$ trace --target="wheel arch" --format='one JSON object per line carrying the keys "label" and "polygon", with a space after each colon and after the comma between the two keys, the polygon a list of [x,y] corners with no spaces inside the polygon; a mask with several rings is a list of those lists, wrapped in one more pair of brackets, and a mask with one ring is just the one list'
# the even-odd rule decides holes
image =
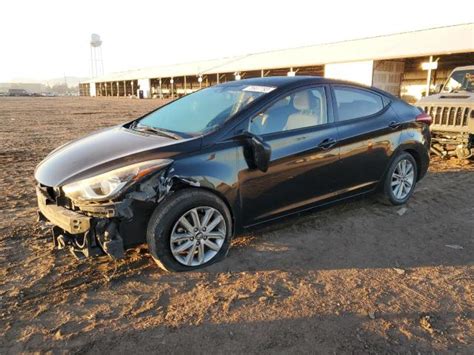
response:
{"label": "wheel arch", "polygon": [[[227,253],[231,243],[233,229],[232,227],[233,219],[231,212],[225,199],[224,199],[213,191],[205,188],[196,187],[177,184],[175,188],[168,190],[166,194],[157,204],[148,224],[146,238],[149,247],[150,253],[159,267],[167,271],[185,271],[211,264],[222,259]],[[198,265],[190,264],[188,261],[184,264],[174,256],[170,242],[172,229],[176,225],[176,221],[186,213],[199,206],[209,206],[218,210],[229,223],[227,224],[228,228],[223,243],[217,253],[202,264],[200,260]]]}
{"label": "wheel arch", "polygon": [[424,146],[420,143],[416,141],[402,143],[394,150],[390,157],[389,162],[385,168],[384,172],[380,181],[379,186],[383,186],[383,181],[385,181],[386,175],[390,168],[393,162],[401,153],[405,152],[410,154],[414,159],[417,165],[417,177],[416,181],[419,181],[426,173],[428,165],[423,163],[423,154]]}

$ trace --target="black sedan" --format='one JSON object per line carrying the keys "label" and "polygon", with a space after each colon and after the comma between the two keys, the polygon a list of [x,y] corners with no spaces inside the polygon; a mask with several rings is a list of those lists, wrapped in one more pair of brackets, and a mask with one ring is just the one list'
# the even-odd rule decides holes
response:
{"label": "black sedan", "polygon": [[35,172],[40,219],[53,225],[53,239],[56,247],[68,249],[77,257],[107,254],[114,258],[122,258],[125,249],[146,241],[157,264],[166,270],[185,271],[209,265],[225,256],[233,236],[248,228],[274,219],[363,194],[378,192],[389,202],[396,205],[405,203],[413,193],[416,184],[425,174],[428,168],[431,118],[418,109],[383,91],[351,83],[316,77],[271,77],[235,81],[207,88],[183,97],[131,122],[100,131],[56,149],[39,164]]}

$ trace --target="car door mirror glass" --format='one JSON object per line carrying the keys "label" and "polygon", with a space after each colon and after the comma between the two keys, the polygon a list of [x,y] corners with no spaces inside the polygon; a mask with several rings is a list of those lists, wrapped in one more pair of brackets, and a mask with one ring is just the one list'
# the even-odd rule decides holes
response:
{"label": "car door mirror glass", "polygon": [[252,148],[253,158],[256,168],[263,172],[267,172],[271,154],[271,147],[257,136],[250,137],[250,144]]}
{"label": "car door mirror glass", "polygon": [[263,172],[267,172],[271,155],[271,147],[258,136],[254,134],[247,131],[245,131],[234,138],[244,141],[245,146],[244,151],[245,158],[250,168],[255,168],[260,170]]}

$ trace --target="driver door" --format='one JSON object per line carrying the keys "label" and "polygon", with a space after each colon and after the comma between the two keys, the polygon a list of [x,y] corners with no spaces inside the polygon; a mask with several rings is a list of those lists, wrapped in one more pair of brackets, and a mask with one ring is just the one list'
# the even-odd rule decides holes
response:
{"label": "driver door", "polygon": [[272,148],[268,171],[264,172],[246,166],[242,150],[238,161],[243,162],[239,176],[244,225],[248,226],[313,205],[333,197],[334,188],[333,183],[339,159],[339,149],[337,145],[337,130],[334,125],[331,107],[328,103],[328,88],[324,86],[315,86],[293,92],[279,99],[249,121],[248,131],[259,136]]}

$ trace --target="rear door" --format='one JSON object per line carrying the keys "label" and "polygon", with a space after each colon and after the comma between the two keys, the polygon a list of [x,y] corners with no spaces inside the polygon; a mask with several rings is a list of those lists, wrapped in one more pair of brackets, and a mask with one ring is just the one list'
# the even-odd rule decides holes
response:
{"label": "rear door", "polygon": [[402,126],[397,115],[390,106],[390,99],[373,90],[347,85],[333,85],[332,90],[336,123],[339,138],[340,156],[340,169],[335,182],[335,187],[339,194],[351,194],[357,191],[369,190],[374,188],[383,175],[392,154],[398,143]]}
{"label": "rear door", "polygon": [[[339,156],[339,150],[335,146],[337,138],[337,131],[333,120],[332,107],[328,102],[329,88],[325,86],[316,86],[311,88],[301,89],[286,95],[270,105],[259,114],[249,120],[249,131],[261,137],[272,149],[271,158],[268,171],[264,172],[243,166],[239,176],[244,221],[245,225],[251,225],[288,212],[299,209],[304,206],[324,200],[331,197],[334,190],[333,184]],[[243,161],[242,156],[238,160]]]}

